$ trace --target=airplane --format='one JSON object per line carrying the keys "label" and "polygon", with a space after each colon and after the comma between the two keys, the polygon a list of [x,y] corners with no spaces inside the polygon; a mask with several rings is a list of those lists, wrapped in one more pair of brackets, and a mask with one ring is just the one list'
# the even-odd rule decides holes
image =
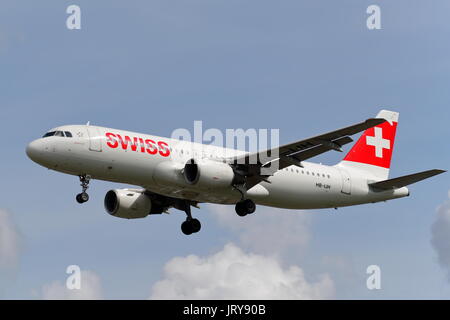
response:
{"label": "airplane", "polygon": [[[203,203],[234,205],[236,213],[242,217],[255,212],[256,204],[266,206],[290,209],[313,209],[334,208],[379,202],[409,196],[410,192],[406,186],[447,171],[436,169],[389,179],[389,172],[394,145],[399,113],[382,109],[376,117],[344,128],[263,151],[250,152],[126,131],[90,125],[65,125],[50,130],[41,138],[31,142],[26,149],[27,156],[35,162],[49,169],[79,177],[83,191],[75,197],[79,204],[89,201],[87,190],[92,179],[102,180],[138,186],[143,189],[114,189],[107,192],[104,201],[105,210],[112,216],[129,219],[145,218],[149,215],[167,213],[171,207],[185,212],[187,217],[181,226],[182,233],[188,235],[200,232],[201,222],[191,216],[191,208]],[[342,152],[342,146],[354,141],[350,136],[359,133],[363,133],[341,162],[331,166],[304,161],[331,150]],[[277,156],[268,160],[264,155],[273,153]]]}

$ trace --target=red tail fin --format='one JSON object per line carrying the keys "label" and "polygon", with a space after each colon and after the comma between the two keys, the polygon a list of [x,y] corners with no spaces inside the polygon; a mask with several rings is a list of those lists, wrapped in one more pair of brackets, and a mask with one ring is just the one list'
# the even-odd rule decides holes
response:
{"label": "red tail fin", "polygon": [[387,121],[374,127],[367,129],[346,156],[341,164],[345,166],[355,166],[368,171],[381,178],[385,179],[388,175],[388,171],[390,167],[398,121],[399,113],[391,111],[383,110],[378,113],[377,118],[385,118]]}

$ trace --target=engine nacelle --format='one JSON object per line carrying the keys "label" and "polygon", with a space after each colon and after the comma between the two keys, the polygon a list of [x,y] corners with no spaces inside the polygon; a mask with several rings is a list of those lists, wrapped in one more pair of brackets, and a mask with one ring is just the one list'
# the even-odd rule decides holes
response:
{"label": "engine nacelle", "polygon": [[197,188],[206,190],[212,188],[217,189],[226,188],[231,186],[235,177],[234,171],[229,164],[209,160],[197,161],[194,158],[187,161],[184,167],[183,174],[185,181],[190,185],[196,186]]}
{"label": "engine nacelle", "polygon": [[108,191],[105,197],[104,202],[105,208],[108,213],[113,216],[122,218],[131,219],[144,218],[150,214],[152,206],[150,198],[146,195],[144,193],[126,189],[117,189]]}

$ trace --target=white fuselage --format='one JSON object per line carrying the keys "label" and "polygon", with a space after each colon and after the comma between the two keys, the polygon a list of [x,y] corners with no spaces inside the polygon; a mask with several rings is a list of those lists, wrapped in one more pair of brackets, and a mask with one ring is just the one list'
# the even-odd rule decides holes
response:
{"label": "white fuselage", "polygon": [[[139,186],[157,194],[200,202],[227,204],[234,204],[242,198],[242,194],[234,187],[203,190],[198,190],[195,186],[184,182],[182,172],[185,162],[193,159],[223,162],[225,153],[227,157],[245,154],[245,152],[138,133],[95,126],[74,125],[60,127],[54,130],[70,132],[73,137],[51,136],[33,141],[27,148],[27,152],[32,160],[50,169],[77,176],[86,174],[95,179],[124,183]],[[291,166],[278,171],[267,180],[271,183],[263,181],[247,191],[245,197],[253,200],[258,204],[275,207],[295,209],[330,208],[382,201],[407,196],[409,193],[407,188],[376,192],[370,189],[367,182],[372,182],[376,179],[362,171],[338,165],[330,166],[306,162],[302,162],[303,167]],[[116,137],[120,135],[122,140],[116,143],[108,138],[108,133]]]}

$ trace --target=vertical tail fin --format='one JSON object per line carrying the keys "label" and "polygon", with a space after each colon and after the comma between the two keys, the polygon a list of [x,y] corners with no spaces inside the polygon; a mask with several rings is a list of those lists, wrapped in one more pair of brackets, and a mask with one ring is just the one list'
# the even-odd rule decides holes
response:
{"label": "vertical tail fin", "polygon": [[378,114],[376,118],[382,118],[387,120],[387,121],[371,128],[367,129],[345,157],[340,163],[339,165],[344,167],[353,168],[366,172],[373,176],[376,180],[384,180],[388,178],[395,138],[399,115],[399,113],[385,110],[381,110]]}

